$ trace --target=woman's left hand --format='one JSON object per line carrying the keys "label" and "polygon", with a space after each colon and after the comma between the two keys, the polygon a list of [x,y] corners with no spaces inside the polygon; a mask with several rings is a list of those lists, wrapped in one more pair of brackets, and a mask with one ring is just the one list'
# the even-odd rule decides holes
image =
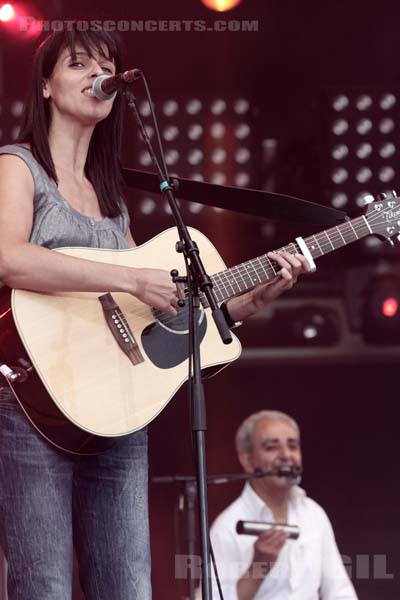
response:
{"label": "woman's left hand", "polygon": [[277,273],[275,278],[267,283],[258,285],[252,290],[240,296],[230,299],[227,303],[228,311],[233,321],[240,321],[254,314],[281,295],[284,292],[292,288],[300,274],[311,272],[311,267],[304,256],[300,254],[293,254],[286,252],[279,253],[271,252],[267,256],[281,267]]}

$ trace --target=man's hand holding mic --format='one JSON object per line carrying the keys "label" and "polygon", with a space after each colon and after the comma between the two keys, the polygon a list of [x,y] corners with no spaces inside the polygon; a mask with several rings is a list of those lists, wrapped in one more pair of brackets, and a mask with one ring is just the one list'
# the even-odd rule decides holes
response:
{"label": "man's hand holding mic", "polygon": [[[281,550],[289,536],[287,532],[274,528],[268,530],[261,533],[254,544],[254,551],[252,565],[254,564],[253,571],[262,569],[264,575],[271,570],[278,557]],[[253,575],[257,575],[256,571]]]}
{"label": "man's hand holding mic", "polygon": [[260,587],[264,579],[269,573],[274,566],[285,543],[289,536],[287,532],[275,528],[271,528],[261,533],[254,544],[253,559],[249,567],[237,583],[237,590],[238,600],[252,600]]}

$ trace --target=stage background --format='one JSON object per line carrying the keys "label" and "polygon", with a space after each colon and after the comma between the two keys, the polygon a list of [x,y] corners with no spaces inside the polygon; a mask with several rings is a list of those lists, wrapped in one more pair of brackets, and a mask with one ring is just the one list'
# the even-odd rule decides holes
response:
{"label": "stage background", "polygon": [[[126,32],[121,34],[126,48],[126,68],[140,67],[146,73],[163,127],[173,124],[182,129],[175,144],[181,159],[170,168],[186,178],[200,173],[207,181],[223,170],[227,182],[237,183],[236,174],[246,172],[249,186],[298,196],[330,206],[335,190],[348,196],[342,207],[352,215],[361,213],[354,200],[361,189],[374,192],[398,187],[398,149],[390,161],[395,176],[386,181],[378,179],[382,165],[379,161],[381,115],[373,113],[370,137],[354,139],[361,115],[353,105],[362,94],[373,98],[374,105],[386,94],[392,94],[399,106],[398,26],[400,19],[399,3],[383,0],[379,3],[282,0],[245,0],[229,14],[212,13],[197,0],[121,2],[111,8],[107,2],[39,1],[27,8],[45,19],[182,20],[257,20],[257,30],[248,32]],[[207,383],[207,454],[210,473],[239,471],[232,440],[240,421],[254,410],[269,408],[287,411],[296,418],[301,426],[305,467],[303,484],[309,495],[322,504],[332,521],[340,550],[351,563],[354,584],[362,600],[392,600],[399,596],[400,556],[397,538],[400,530],[398,389],[400,349],[400,328],[397,316],[381,331],[378,345],[366,341],[366,332],[371,323],[382,324],[382,319],[367,307],[376,276],[389,275],[394,296],[400,300],[399,250],[386,244],[371,247],[361,242],[320,260],[316,274],[301,281],[292,292],[276,304],[282,314],[267,312],[236,332],[244,340],[243,358]],[[275,223],[211,209],[195,212],[182,202],[187,221],[209,235],[229,265],[280,246],[300,235],[306,236],[323,228],[299,224]],[[154,600],[182,599],[186,587],[174,577],[175,552],[185,553],[183,518],[177,531],[175,509],[180,487],[150,485],[150,499]],[[186,397],[184,388],[150,427],[150,475],[193,474]],[[25,93],[32,54],[37,41],[24,37],[0,24],[1,143],[11,142],[20,118],[20,105]],[[333,100],[345,95],[353,108],[347,114],[349,148],[366,138],[375,148],[371,179],[362,185],[355,177],[360,165],[356,159],[347,164],[347,179],[339,186],[332,179],[336,164],[332,159]],[[162,201],[130,190],[127,194],[134,236],[139,244],[172,224]],[[189,164],[186,101],[199,98],[205,108],[198,118],[206,133],[213,122],[222,122],[226,135],[221,142],[227,154],[224,164],[211,163],[217,139],[205,136],[198,144],[204,155],[199,164]],[[250,106],[243,118],[252,130],[245,145],[251,158],[239,164],[231,133],[242,117],[234,112],[235,102],[244,99]],[[141,148],[134,125],[127,120],[124,135],[124,165],[152,170],[141,163]],[[240,484],[210,487],[209,503],[211,520],[240,493]],[[220,118],[211,112],[212,102],[223,99],[227,107]],[[400,123],[393,108],[393,130],[387,134],[396,146]],[[164,112],[166,100],[179,103],[173,122]],[[315,328],[316,338],[307,338],[297,333],[304,324]],[[74,600],[83,599],[75,576]],[[141,86],[135,88],[139,101],[144,98]]]}

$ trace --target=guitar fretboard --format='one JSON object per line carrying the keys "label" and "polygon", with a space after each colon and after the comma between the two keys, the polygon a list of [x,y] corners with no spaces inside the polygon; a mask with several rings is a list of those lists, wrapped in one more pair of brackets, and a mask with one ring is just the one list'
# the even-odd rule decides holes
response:
{"label": "guitar fretboard", "polygon": [[[220,303],[253,288],[257,285],[271,281],[280,269],[279,265],[265,254],[242,263],[212,276],[212,280],[217,299]],[[320,257],[369,235],[371,231],[365,216],[361,216],[303,239],[313,259]],[[302,253],[297,243],[292,243],[279,249],[274,252],[288,252],[292,254]]]}

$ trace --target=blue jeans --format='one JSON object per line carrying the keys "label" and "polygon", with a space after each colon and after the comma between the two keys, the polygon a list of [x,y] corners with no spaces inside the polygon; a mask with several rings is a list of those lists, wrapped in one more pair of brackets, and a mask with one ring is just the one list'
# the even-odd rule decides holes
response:
{"label": "blue jeans", "polygon": [[100,455],[75,459],[54,449],[32,426],[8,389],[0,387],[0,542],[3,546],[8,563],[8,588],[9,600],[71,600],[73,544],[78,558],[80,582],[87,600],[151,600],[147,483],[147,429],[143,430],[119,440],[113,448]]}

